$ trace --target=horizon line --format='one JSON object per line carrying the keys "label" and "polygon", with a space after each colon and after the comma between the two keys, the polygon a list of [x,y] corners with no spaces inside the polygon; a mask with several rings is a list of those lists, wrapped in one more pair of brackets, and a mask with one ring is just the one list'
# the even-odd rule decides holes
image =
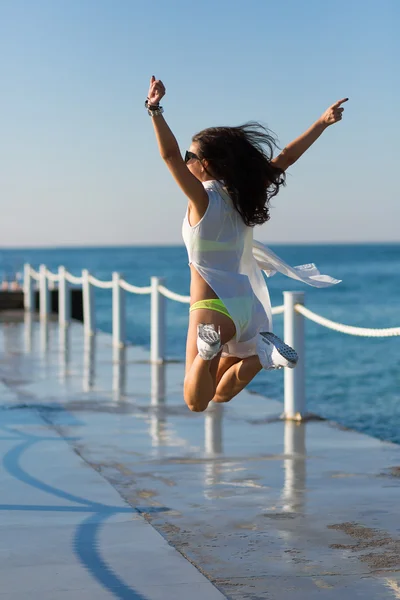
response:
{"label": "horizon line", "polygon": [[[185,247],[183,243],[145,244],[134,244],[108,244],[72,244],[33,246],[4,246],[0,245],[0,251],[25,250],[64,250],[82,249],[127,248],[172,248]],[[400,240],[394,240],[390,241],[341,241],[285,242],[260,242],[269,246],[355,246],[378,245],[400,245]]]}

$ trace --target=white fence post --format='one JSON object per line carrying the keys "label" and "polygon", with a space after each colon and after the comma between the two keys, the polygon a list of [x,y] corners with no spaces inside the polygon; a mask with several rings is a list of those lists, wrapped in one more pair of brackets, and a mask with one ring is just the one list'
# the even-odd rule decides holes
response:
{"label": "white fence post", "polygon": [[295,310],[295,305],[300,304],[304,305],[304,292],[284,292],[284,341],[295,349],[299,357],[297,365],[294,369],[284,368],[284,409],[283,418],[293,420],[301,420],[306,416],[305,395],[305,352],[304,329],[304,317]]}
{"label": "white fence post", "polygon": [[95,333],[95,323],[94,300],[94,286],[90,283],[89,278],[90,276],[89,271],[85,269],[82,272],[82,283],[83,305],[84,333],[90,336]]}
{"label": "white fence post", "polygon": [[205,452],[209,455],[213,455],[222,453],[222,420],[224,408],[221,403],[211,403],[205,412],[205,438],[204,442],[205,448]]}
{"label": "white fence post", "polygon": [[120,274],[116,272],[113,272],[112,277],[113,284],[112,291],[112,326],[113,346],[118,347],[122,347],[125,345],[126,337],[126,323],[125,300],[125,290],[121,288],[120,284],[121,278]]}
{"label": "white fence post", "polygon": [[39,284],[39,309],[41,318],[47,318],[50,311],[50,294],[47,276],[47,270],[46,266],[42,264],[39,269],[39,277],[40,275]]}
{"label": "white fence post", "polygon": [[66,278],[66,270],[64,266],[60,266],[58,270],[59,279],[58,298],[59,326],[65,326],[69,324],[71,312],[71,293],[69,283]]}
{"label": "white fence post", "polygon": [[33,312],[35,309],[35,286],[33,278],[31,276],[31,266],[28,264],[24,264],[24,282],[23,286],[24,294],[24,307],[25,311]]}
{"label": "white fence post", "polygon": [[165,298],[159,291],[158,286],[164,284],[165,278],[151,277],[151,363],[160,363],[164,362],[165,340]]}

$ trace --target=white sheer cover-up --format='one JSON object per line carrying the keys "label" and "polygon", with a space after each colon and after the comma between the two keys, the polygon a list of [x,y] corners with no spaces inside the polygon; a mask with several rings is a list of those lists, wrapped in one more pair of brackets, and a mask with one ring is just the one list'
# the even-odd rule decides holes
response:
{"label": "white sheer cover-up", "polygon": [[340,280],[321,274],[314,263],[291,267],[266,246],[253,239],[253,228],[245,225],[241,217],[234,207],[229,195],[220,182],[214,180],[203,183],[209,198],[209,204],[205,214],[198,224],[191,227],[187,212],[183,223],[182,234],[188,252],[189,264],[192,264],[225,305],[231,316],[236,328],[236,337],[224,346],[222,356],[244,357],[256,354],[256,340],[259,331],[272,331],[272,321],[270,297],[263,272],[269,277],[278,272],[309,285],[321,288],[340,283]]}

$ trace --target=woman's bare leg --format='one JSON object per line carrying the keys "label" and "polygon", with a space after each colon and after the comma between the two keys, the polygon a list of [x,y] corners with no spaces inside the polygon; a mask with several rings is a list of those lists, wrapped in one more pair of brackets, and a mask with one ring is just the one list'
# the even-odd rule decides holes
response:
{"label": "woman's bare leg", "polygon": [[254,355],[243,359],[231,357],[221,358],[218,368],[217,377],[217,386],[215,394],[213,398],[213,402],[228,402],[246,387],[248,384],[262,368],[258,356]]}
{"label": "woman's bare leg", "polygon": [[216,328],[220,327],[221,331],[221,343],[223,345],[232,339],[236,332],[234,323],[230,318],[216,311],[205,309],[199,309],[190,313],[186,353],[186,370],[184,384],[184,398],[187,405],[192,411],[201,412],[205,410],[215,394],[218,368],[220,360],[220,354],[211,361],[204,360],[198,355],[197,346],[197,327],[200,323],[214,324]]}

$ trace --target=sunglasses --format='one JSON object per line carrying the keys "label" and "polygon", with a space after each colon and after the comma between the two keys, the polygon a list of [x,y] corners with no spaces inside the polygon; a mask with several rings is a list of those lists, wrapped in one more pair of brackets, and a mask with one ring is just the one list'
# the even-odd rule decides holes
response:
{"label": "sunglasses", "polygon": [[200,160],[198,156],[195,154],[189,151],[186,151],[185,154],[184,160],[185,164],[187,164],[189,160],[196,159],[196,160]]}

